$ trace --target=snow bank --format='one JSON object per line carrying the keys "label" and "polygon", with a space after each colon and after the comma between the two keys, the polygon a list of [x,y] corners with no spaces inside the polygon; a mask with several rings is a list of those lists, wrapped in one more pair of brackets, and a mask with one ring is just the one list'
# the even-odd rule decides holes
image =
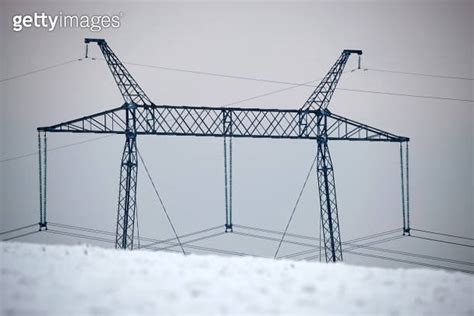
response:
{"label": "snow bank", "polygon": [[308,315],[327,314],[414,314],[429,313],[448,315],[474,313],[473,295],[474,277],[463,273],[418,269],[391,269],[356,267],[343,264],[325,264],[310,262],[275,261],[270,259],[189,255],[185,257],[179,254],[138,251],[132,252],[84,246],[60,246],[14,243],[0,243],[1,251],[1,314],[6,315],[21,315],[25,314],[44,315],[112,315],[237,314],[279,313]]}

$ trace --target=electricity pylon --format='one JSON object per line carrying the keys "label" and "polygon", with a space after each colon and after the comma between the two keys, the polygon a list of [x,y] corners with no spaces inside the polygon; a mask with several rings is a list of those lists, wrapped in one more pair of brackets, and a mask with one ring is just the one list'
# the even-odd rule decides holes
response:
{"label": "electricity pylon", "polygon": [[319,84],[302,107],[303,112],[310,109],[315,109],[318,113],[317,124],[317,178],[319,190],[320,212],[326,260],[334,262],[343,260],[336,195],[336,190],[334,173],[334,169],[328,145],[328,123],[327,118],[331,112],[328,109],[330,101],[350,55],[354,53],[359,56],[359,68],[360,62],[361,50],[344,50],[339,58]]}
{"label": "electricity pylon", "polygon": [[[138,135],[161,135],[223,137],[224,141],[225,199],[225,231],[232,231],[232,138],[245,138],[306,139],[317,142],[317,167],[321,217],[323,227],[326,262],[334,262],[342,260],[342,252],[334,177],[334,170],[327,141],[352,141],[393,142],[402,144],[408,142],[409,138],[393,134],[332,113],[328,110],[328,106],[344,68],[350,55],[354,53],[360,56],[363,52],[359,50],[344,50],[341,55],[311,95],[303,107],[293,110],[286,109],[157,105],[152,102],[108,45],[104,39],[85,39],[86,44],[97,42],[124,100],[124,104],[112,109],[54,125],[45,127],[39,127],[40,179],[40,229],[46,228],[46,133],[82,133],[121,134],[125,136],[125,142],[121,163],[116,236],[116,248],[133,249],[133,242],[136,202],[138,161],[137,140]],[[408,176],[403,175],[404,158],[402,154],[402,192],[403,212],[403,233],[409,233]]]}

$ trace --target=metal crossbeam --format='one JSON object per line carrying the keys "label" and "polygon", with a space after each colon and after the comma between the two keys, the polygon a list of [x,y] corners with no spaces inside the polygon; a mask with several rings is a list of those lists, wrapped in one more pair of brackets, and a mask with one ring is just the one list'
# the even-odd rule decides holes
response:
{"label": "metal crossbeam", "polygon": [[[318,136],[317,123],[319,117],[324,116],[320,110],[297,110],[250,108],[236,108],[158,105],[138,106],[136,108],[136,133],[143,135],[203,136],[214,137],[222,137],[226,136],[252,138],[307,139],[316,140]],[[111,110],[101,112],[51,126],[37,128],[41,131],[54,132],[86,133],[121,134],[126,134],[126,107],[122,106]],[[328,140],[366,141],[381,142],[404,142],[410,139],[331,113],[326,109]],[[228,117],[232,117],[232,121],[224,121]]]}
{"label": "metal crossbeam", "polygon": [[[138,135],[151,135],[224,137],[224,154],[226,231],[232,231],[232,138],[245,138],[302,139],[317,141],[317,169],[321,217],[324,240],[324,246],[327,262],[334,262],[342,260],[342,250],[338,216],[334,170],[328,146],[328,141],[408,142],[409,138],[397,135],[332,113],[327,108],[350,55],[359,55],[359,69],[362,50],[344,50],[302,107],[298,109],[284,109],[190,106],[154,105],[123,64],[103,39],[85,39],[86,44],[97,42],[125,103],[119,107],[54,125],[38,128],[38,132],[65,133],[125,134],[125,142],[121,165],[116,236],[116,248],[133,249],[133,234],[135,217],[138,161],[136,139]],[[39,139],[40,189],[40,228],[46,228],[46,143],[43,153],[41,147],[41,139]],[[401,161],[404,232],[409,233],[408,146],[405,161]],[[404,164],[406,168],[406,176],[404,176]]]}

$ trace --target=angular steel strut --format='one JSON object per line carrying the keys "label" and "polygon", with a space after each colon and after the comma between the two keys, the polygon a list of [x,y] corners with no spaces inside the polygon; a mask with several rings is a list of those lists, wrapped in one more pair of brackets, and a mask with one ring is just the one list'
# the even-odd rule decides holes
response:
{"label": "angular steel strut", "polygon": [[125,141],[121,163],[119,191],[116,232],[116,248],[129,249],[133,249],[133,242],[135,221],[137,181],[138,171],[137,134],[137,105],[151,105],[152,103],[143,90],[134,79],[119,59],[113,52],[104,39],[92,39],[86,38],[84,43],[88,44],[94,42],[98,44],[106,61],[125,102],[122,107],[124,111],[124,127]]}
{"label": "angular steel strut", "polygon": [[326,262],[334,262],[343,260],[337,203],[334,170],[328,145],[328,117],[330,113],[328,109],[329,104],[349,57],[353,53],[359,55],[359,66],[362,50],[344,50],[339,58],[319,84],[302,107],[303,110],[313,109],[317,109],[318,113],[317,124],[317,178],[319,191],[321,227],[323,232],[324,246]]}
{"label": "angular steel strut", "polygon": [[[156,105],[151,101],[103,39],[85,39],[86,44],[97,43],[101,50],[125,102],[122,106],[109,110],[50,126],[37,128],[39,132],[64,133],[81,133],[124,134],[125,142],[121,165],[116,237],[116,248],[132,249],[136,204],[138,162],[137,158],[137,135],[164,135],[218,137],[224,137],[225,205],[226,222],[225,227],[226,231],[232,231],[232,138],[306,139],[316,141],[317,149],[317,169],[321,217],[324,239],[324,246],[327,263],[343,260],[334,176],[334,169],[329,151],[328,142],[333,140],[407,143],[409,138],[397,135],[369,126],[330,112],[328,106],[350,54],[362,55],[362,50],[344,50],[341,55],[302,107],[295,110],[260,108],[218,107]],[[408,154],[401,163],[403,214],[403,233],[409,233],[408,178]],[[40,178],[41,190],[40,213],[40,228],[46,228],[46,151],[42,151],[40,141]],[[404,176],[404,164],[407,170]]]}

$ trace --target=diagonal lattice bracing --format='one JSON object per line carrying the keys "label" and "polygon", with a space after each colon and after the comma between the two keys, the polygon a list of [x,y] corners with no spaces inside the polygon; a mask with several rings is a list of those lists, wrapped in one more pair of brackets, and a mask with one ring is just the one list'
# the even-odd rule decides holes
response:
{"label": "diagonal lattice bracing", "polygon": [[409,138],[396,135],[368,125],[337,115],[333,113],[329,113],[327,117],[327,130],[328,140],[337,140],[360,141],[389,142],[401,142],[408,141]]}
{"label": "diagonal lattice bracing", "polygon": [[[362,55],[362,50],[344,50],[335,63],[301,108],[297,109],[285,109],[155,105],[148,97],[123,64],[103,39],[86,39],[85,44],[97,42],[125,103],[120,107],[50,126],[37,128],[39,132],[122,134],[126,137],[121,163],[116,236],[116,248],[133,249],[133,236],[136,206],[137,174],[137,149],[136,136],[141,135],[164,135],[187,136],[224,137],[224,158],[226,207],[226,230],[232,230],[232,138],[306,139],[316,141],[317,145],[317,176],[320,200],[321,222],[323,229],[326,261],[333,262],[342,260],[342,253],[333,165],[329,151],[328,141],[408,142],[408,138],[393,134],[332,113],[327,109],[350,54]],[[404,207],[404,230],[409,233],[408,182],[408,160],[406,166],[406,185],[401,188],[407,192]],[[43,165],[40,155],[40,179],[46,188],[46,181],[42,180],[42,174],[46,174],[46,160]],[[46,226],[46,203],[42,203],[40,209],[42,223]],[[40,201],[46,201],[46,190],[39,190],[44,193]],[[402,162],[402,181],[404,181]]]}
{"label": "diagonal lattice bracing", "polygon": [[[320,111],[312,111],[247,108],[230,108],[186,106],[152,105],[152,106],[136,106],[136,134],[224,137],[224,134],[235,137],[260,138],[305,139],[316,140],[318,135],[317,126],[318,117],[322,116]],[[125,134],[126,126],[126,106],[121,107],[51,126],[39,128],[40,131],[57,132],[88,133]],[[409,139],[332,113],[326,110],[328,140],[368,141],[379,142],[403,142]],[[224,133],[224,117],[228,115],[233,116],[231,132]]]}
{"label": "diagonal lattice bracing", "polygon": [[134,228],[136,204],[137,178],[137,171],[138,167],[137,152],[136,137],[132,133],[127,136],[124,147],[121,163],[119,193],[117,217],[116,240],[116,248],[133,249],[133,244]]}
{"label": "diagonal lattice bracing", "polygon": [[342,261],[342,253],[337,204],[335,185],[334,172],[332,161],[327,143],[323,140],[318,142],[317,147],[317,178],[319,190],[321,222],[322,226],[325,256],[327,262],[331,262]]}
{"label": "diagonal lattice bracing", "polygon": [[116,83],[119,90],[126,104],[149,105],[153,103],[151,101],[143,90],[138,84],[130,73],[108,45],[104,39],[93,39],[87,38],[84,43],[88,44],[94,42],[98,44]]}
{"label": "diagonal lattice bracing", "polygon": [[349,57],[353,53],[358,55],[362,55],[362,50],[344,50],[334,65],[333,65],[302,107],[301,109],[305,110],[312,109],[314,110],[319,109],[327,109],[333,94]]}

